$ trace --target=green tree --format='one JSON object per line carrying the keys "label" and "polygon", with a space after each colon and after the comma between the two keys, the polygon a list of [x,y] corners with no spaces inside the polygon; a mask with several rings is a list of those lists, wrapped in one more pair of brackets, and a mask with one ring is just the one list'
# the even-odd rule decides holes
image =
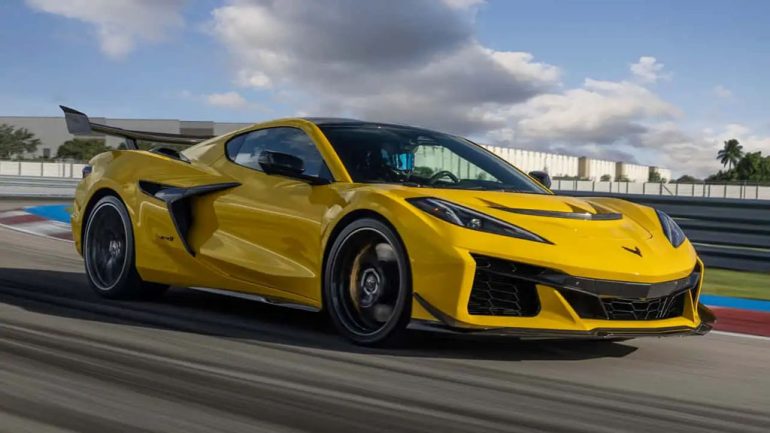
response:
{"label": "green tree", "polygon": [[730,139],[726,141],[725,140],[723,149],[718,151],[717,158],[722,164],[730,170],[740,161],[744,154],[742,146],[737,139]]}
{"label": "green tree", "polygon": [[740,160],[735,167],[735,170],[738,180],[745,181],[763,181],[770,180],[770,157],[763,157],[761,151],[746,153]]}
{"label": "green tree", "polygon": [[715,174],[708,176],[705,181],[729,182],[738,180],[737,174],[735,169],[733,169],[724,171],[720,170]]}
{"label": "green tree", "polygon": [[657,183],[663,182],[660,173],[657,171],[650,171],[649,174],[648,178],[648,182]]}
{"label": "green tree", "polygon": [[34,134],[25,128],[14,128],[12,125],[0,124],[0,159],[8,159],[13,157],[20,158],[26,153],[30,153],[35,152],[40,144],[40,140],[34,136]]}
{"label": "green tree", "polygon": [[104,152],[110,150],[106,145],[104,140],[96,139],[79,139],[77,138],[66,141],[58,148],[57,155],[58,158],[65,158],[83,161],[87,161],[96,155]]}
{"label": "green tree", "polygon": [[612,180],[612,176],[609,174],[605,174],[600,177],[600,181],[605,182],[611,181]]}

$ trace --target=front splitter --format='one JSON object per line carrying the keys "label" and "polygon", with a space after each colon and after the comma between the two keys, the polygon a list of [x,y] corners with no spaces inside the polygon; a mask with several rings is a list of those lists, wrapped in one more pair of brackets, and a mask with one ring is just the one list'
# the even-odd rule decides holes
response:
{"label": "front splitter", "polygon": [[712,312],[702,305],[697,306],[701,317],[701,324],[695,328],[685,326],[637,329],[623,328],[598,328],[586,331],[574,330],[562,330],[527,328],[517,328],[497,327],[489,328],[466,324],[458,321],[437,309],[418,294],[413,295],[421,306],[439,320],[433,321],[411,321],[409,328],[416,329],[449,332],[459,334],[472,334],[510,336],[525,339],[622,339],[648,337],[660,337],[698,335],[704,335],[713,329],[715,320]]}

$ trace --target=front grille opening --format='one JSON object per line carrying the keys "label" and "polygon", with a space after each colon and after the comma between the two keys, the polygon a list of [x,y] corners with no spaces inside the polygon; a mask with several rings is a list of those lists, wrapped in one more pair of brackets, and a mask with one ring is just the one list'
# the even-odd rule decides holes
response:
{"label": "front grille opening", "polygon": [[690,296],[690,291],[684,291],[673,295],[655,298],[641,299],[608,297],[602,298],[588,294],[570,290],[560,290],[560,292],[575,311],[581,318],[592,319],[636,321],[666,319],[684,315],[685,296]]}
{"label": "front grille opening", "polygon": [[476,261],[477,265],[470,297],[468,304],[468,312],[472,315],[530,317],[536,316],[540,309],[540,305],[535,284],[522,278],[535,272],[541,272],[542,268],[481,256],[473,256]]}
{"label": "front grille opening", "polygon": [[610,320],[656,320],[682,316],[684,307],[684,296],[688,295],[687,291],[676,294],[663,297],[647,299],[635,299],[613,298],[602,299],[602,303],[607,312],[607,315]]}

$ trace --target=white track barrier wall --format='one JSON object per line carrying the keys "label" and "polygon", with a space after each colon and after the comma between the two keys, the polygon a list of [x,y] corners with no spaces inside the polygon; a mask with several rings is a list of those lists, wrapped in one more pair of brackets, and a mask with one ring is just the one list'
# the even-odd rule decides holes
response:
{"label": "white track barrier wall", "polygon": [[53,162],[12,161],[0,161],[0,176],[16,176],[39,177],[62,178],[82,178],[82,168],[87,164],[77,163]]}
{"label": "white track barrier wall", "polygon": [[568,194],[572,191],[585,192],[631,194],[689,197],[720,198],[749,199],[770,200],[770,186],[748,185],[702,184],[653,183],[649,182],[601,182],[570,180],[554,180],[552,190]]}
{"label": "white track barrier wall", "polygon": [[[770,200],[770,186],[745,185],[650,183],[641,181],[623,182],[615,182],[560,180],[556,179],[553,183],[553,189],[561,191],[587,191],[653,195],[697,197],[760,199]],[[490,146],[485,147],[526,172],[547,168],[551,176],[576,176],[578,169],[578,158],[574,157]],[[81,179],[82,169],[87,164],[58,162],[0,161],[0,176],[21,177],[39,177],[53,179]],[[415,155],[415,165],[429,167],[434,171],[446,167],[451,167],[459,172],[463,178],[477,178],[484,175],[481,170],[462,161],[458,156],[447,150],[425,147]],[[589,160],[595,173],[603,173],[613,161]],[[628,164],[626,170],[631,166],[630,172],[640,176],[648,167]],[[658,169],[663,178],[670,179],[670,170]]]}

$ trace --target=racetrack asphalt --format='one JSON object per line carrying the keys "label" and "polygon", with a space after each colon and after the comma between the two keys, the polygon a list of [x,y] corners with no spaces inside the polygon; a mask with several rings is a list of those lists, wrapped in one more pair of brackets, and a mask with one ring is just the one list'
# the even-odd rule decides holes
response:
{"label": "racetrack asphalt", "polygon": [[[0,229],[0,431],[177,432],[385,432],[494,432],[498,431],[651,432],[767,432],[770,428],[770,340],[713,333],[700,337],[644,339],[621,342],[518,341],[506,338],[461,337],[413,332],[400,348],[367,349],[351,345],[337,336],[321,316],[178,288],[154,302],[104,301],[89,291],[80,260],[71,243]],[[22,204],[0,202],[0,209]]]}

